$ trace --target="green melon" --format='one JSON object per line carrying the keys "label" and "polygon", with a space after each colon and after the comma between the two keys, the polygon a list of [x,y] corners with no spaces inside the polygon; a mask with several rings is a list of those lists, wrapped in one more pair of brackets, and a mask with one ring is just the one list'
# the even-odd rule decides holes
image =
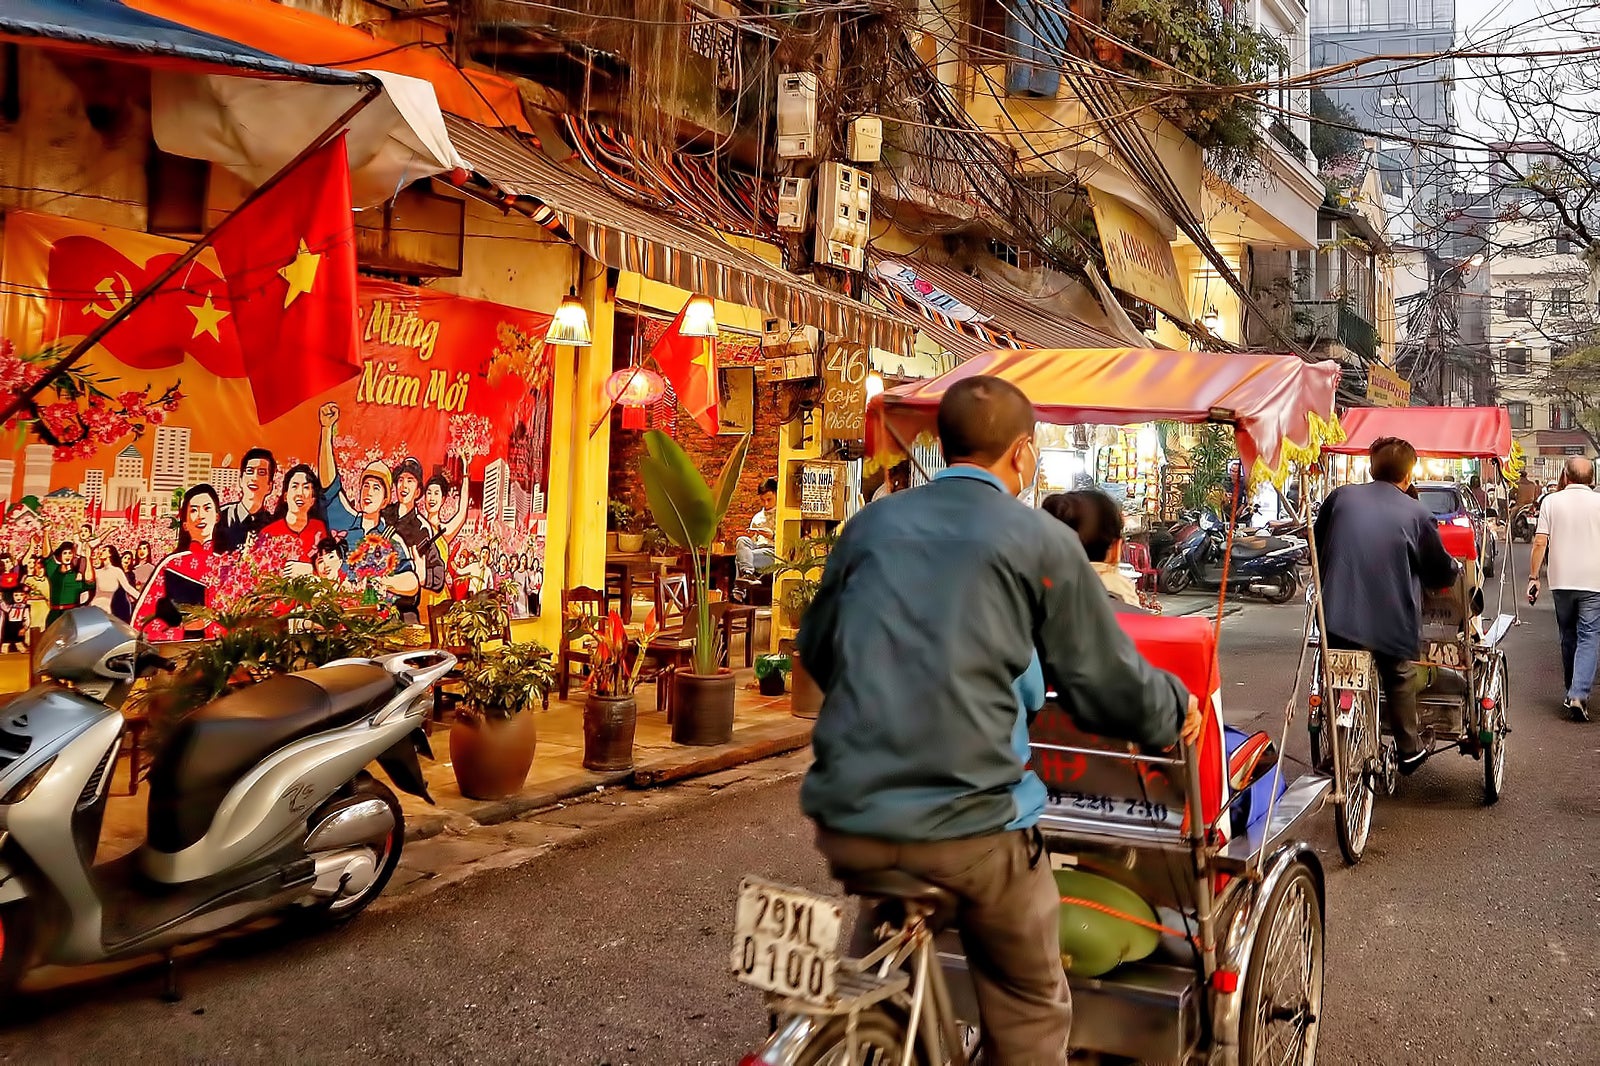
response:
{"label": "green melon", "polygon": [[[1096,909],[1065,903],[1060,908],[1059,941],[1063,965],[1072,975],[1094,977],[1103,975],[1122,963],[1147,958],[1159,944],[1159,934],[1153,930]],[[1097,903],[1127,916],[1152,923],[1157,919],[1148,903],[1131,890],[1108,878],[1074,869],[1064,869],[1053,872],[1060,895]]]}

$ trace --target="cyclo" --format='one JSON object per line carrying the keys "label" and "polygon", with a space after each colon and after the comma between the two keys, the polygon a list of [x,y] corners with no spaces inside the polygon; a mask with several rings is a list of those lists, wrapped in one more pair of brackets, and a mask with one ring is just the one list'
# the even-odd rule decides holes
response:
{"label": "cyclo", "polygon": [[[1303,831],[1331,787],[1320,774],[1288,782],[1269,737],[1223,728],[1216,631],[1206,618],[1121,615],[1125,629],[1152,663],[1176,673],[1209,711],[1200,743],[1170,752],[1143,751],[1078,731],[1067,711],[1050,702],[1031,724],[1032,765],[1051,793],[1041,829],[1063,897],[1063,957],[1074,999],[1073,1048],[1145,1061],[1226,1064],[1313,1063],[1322,1020],[1324,872]],[[954,897],[939,887],[900,872],[848,881],[842,887],[875,911],[880,943],[863,958],[840,957],[843,903],[751,877],[740,884],[731,964],[737,979],[766,991],[774,1028],[766,1046],[743,1061],[750,1066],[852,1062],[969,1063],[977,1053],[979,1014],[956,930]],[[1305,455],[1331,415],[1338,370],[1288,357],[1145,350],[1022,351],[991,352],[940,377],[886,391],[868,405],[868,454],[908,453],[907,442],[932,431],[939,399],[953,382],[974,374],[997,375],[1023,388],[1043,422],[1115,425],[1153,420],[1230,425],[1244,462],[1280,466],[1292,446]],[[1295,700],[1286,700],[1284,732]]]}
{"label": "cyclo", "polygon": [[[1443,520],[1439,529],[1446,548],[1462,566],[1453,587],[1423,594],[1421,670],[1423,683],[1418,700],[1423,738],[1432,753],[1453,747],[1482,763],[1485,804],[1495,804],[1503,792],[1509,695],[1506,659],[1500,643],[1516,618],[1503,612],[1512,559],[1508,545],[1490,545],[1499,527],[1467,519]],[[1330,770],[1335,779],[1336,831],[1341,854],[1352,865],[1361,859],[1368,841],[1376,793],[1395,794],[1398,763],[1381,708],[1381,695],[1372,658],[1367,652],[1322,648],[1323,617],[1315,586],[1308,594],[1307,647],[1312,657],[1308,720],[1314,766]],[[1513,446],[1509,417],[1504,408],[1411,408],[1355,408],[1344,418],[1345,441],[1324,448],[1329,455],[1365,456],[1374,440],[1391,435],[1411,442],[1421,460],[1508,460]],[[1483,563],[1497,555],[1502,558],[1495,621],[1484,624]]]}

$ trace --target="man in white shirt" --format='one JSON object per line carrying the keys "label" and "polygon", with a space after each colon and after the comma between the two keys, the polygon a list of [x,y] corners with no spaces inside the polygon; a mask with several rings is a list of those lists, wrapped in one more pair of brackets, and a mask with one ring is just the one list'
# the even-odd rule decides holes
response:
{"label": "man in white shirt", "polygon": [[1594,490],[1595,464],[1582,456],[1567,460],[1560,489],[1547,496],[1541,506],[1533,542],[1528,600],[1534,603],[1540,590],[1539,572],[1548,557],[1548,577],[1559,627],[1566,694],[1565,709],[1576,720],[1589,721],[1587,704],[1600,660],[1600,494]]}
{"label": "man in white shirt", "polygon": [[775,478],[770,478],[762,483],[760,490],[761,509],[752,517],[747,534],[738,538],[735,546],[738,569],[741,576],[751,576],[759,573],[772,565],[775,560],[774,536],[777,500],[777,482]]}

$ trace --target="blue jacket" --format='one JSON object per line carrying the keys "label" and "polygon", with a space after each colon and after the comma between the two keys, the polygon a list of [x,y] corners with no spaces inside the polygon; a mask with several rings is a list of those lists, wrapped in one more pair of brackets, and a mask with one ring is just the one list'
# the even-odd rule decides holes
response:
{"label": "blue jacket", "polygon": [[804,617],[797,643],[800,660],[825,693],[813,736],[815,761],[801,789],[802,810],[823,826],[837,832],[908,842],[958,838],[1034,825],[1046,800],[1044,785],[1028,769],[1028,720],[1042,704],[1047,679],[1083,729],[1150,745],[1168,745],[1176,739],[1188,698],[1178,679],[1148,665],[1116,622],[1108,596],[1069,527],[1016,501],[988,472],[962,465],[942,472],[932,483],[873,503],[847,523],[827,563],[819,591]]}

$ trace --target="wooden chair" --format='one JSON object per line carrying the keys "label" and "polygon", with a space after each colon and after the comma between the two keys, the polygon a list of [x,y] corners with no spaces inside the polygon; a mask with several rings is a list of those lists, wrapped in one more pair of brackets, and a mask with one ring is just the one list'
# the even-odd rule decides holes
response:
{"label": "wooden chair", "polygon": [[731,666],[731,651],[735,629],[742,626],[745,638],[744,653],[744,667],[753,667],[754,657],[754,635],[757,609],[754,605],[723,602],[711,604],[711,615],[713,624],[718,626],[722,635],[722,646],[721,661],[724,666]]}
{"label": "wooden chair", "polygon": [[590,587],[581,586],[563,590],[561,600],[561,617],[563,629],[559,644],[557,685],[560,699],[567,700],[570,689],[571,669],[574,663],[587,667],[591,661],[592,654],[586,643],[582,622],[603,619],[608,613],[606,592]]}
{"label": "wooden chair", "polygon": [[654,577],[654,596],[659,632],[647,649],[645,673],[656,681],[658,709],[667,714],[667,721],[671,721],[671,703],[672,677],[678,670],[691,665],[697,628],[697,616],[694,607],[692,588],[686,573],[658,574]]}
{"label": "wooden chair", "polygon": [[[128,785],[127,796],[137,795],[140,781],[144,769],[145,739],[150,723],[146,715],[140,712],[125,712],[125,729],[116,758],[118,762],[125,757],[128,764]],[[115,762],[110,771],[115,774]]]}

